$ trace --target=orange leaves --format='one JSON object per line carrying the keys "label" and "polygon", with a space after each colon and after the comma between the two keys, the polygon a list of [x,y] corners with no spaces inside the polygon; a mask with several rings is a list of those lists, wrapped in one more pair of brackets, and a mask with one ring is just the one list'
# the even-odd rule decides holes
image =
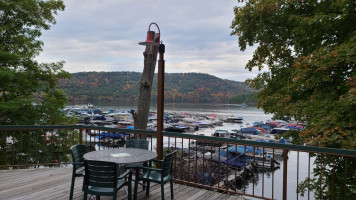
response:
{"label": "orange leaves", "polygon": [[289,102],[292,98],[290,95],[285,95],[283,99],[282,100],[283,103],[285,103]]}
{"label": "orange leaves", "polygon": [[134,84],[131,84],[127,83],[124,87],[123,89],[126,90],[130,89],[130,88],[134,87]]}
{"label": "orange leaves", "polygon": [[334,57],[334,58],[338,56],[338,51],[336,50],[334,50],[329,53],[333,55],[331,56]]}
{"label": "orange leaves", "polygon": [[296,62],[294,65],[295,69],[297,69],[298,70],[300,66],[300,62]]}
{"label": "orange leaves", "polygon": [[356,77],[350,77],[346,82],[346,86],[351,87],[356,87]]}

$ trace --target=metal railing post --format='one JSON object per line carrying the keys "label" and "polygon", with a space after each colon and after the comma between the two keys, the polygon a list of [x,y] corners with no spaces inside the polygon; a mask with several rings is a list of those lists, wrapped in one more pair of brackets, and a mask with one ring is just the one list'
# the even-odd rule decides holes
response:
{"label": "metal railing post", "polygon": [[287,200],[287,165],[288,155],[288,151],[287,149],[283,149],[283,200]]}
{"label": "metal railing post", "polygon": [[82,144],[82,141],[83,129],[80,129],[79,136],[79,144]]}

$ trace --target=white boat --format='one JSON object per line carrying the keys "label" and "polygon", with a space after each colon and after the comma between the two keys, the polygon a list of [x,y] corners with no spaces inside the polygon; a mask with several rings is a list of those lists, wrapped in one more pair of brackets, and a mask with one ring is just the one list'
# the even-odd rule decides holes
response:
{"label": "white boat", "polygon": [[204,120],[202,121],[196,121],[196,126],[200,128],[213,128],[214,126],[210,121]]}
{"label": "white boat", "polygon": [[110,113],[105,116],[111,117],[118,121],[133,121],[133,118],[131,113],[125,112],[117,112],[113,113]]}
{"label": "white boat", "polygon": [[225,119],[225,121],[229,123],[242,123],[243,117],[241,116],[231,116]]}

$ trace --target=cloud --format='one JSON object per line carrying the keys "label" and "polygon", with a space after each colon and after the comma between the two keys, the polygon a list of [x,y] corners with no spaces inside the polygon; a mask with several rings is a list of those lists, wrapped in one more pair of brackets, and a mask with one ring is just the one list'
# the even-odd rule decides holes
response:
{"label": "cloud", "polygon": [[[161,32],[161,38],[166,46],[165,58],[166,62],[166,72],[170,73],[195,72],[207,73],[222,78],[233,80],[243,81],[256,75],[256,72],[249,72],[243,68],[252,55],[254,47],[240,53],[236,36],[230,36],[230,26],[234,17],[233,8],[238,4],[236,0],[217,1],[213,0],[195,0],[194,2],[186,0],[174,1],[157,0],[153,1],[109,0],[65,0],[66,10],[57,14],[57,24],[52,26],[51,30],[44,32],[40,39],[44,41],[44,51],[37,59],[41,62],[54,62],[62,60],[66,61],[64,69],[70,72],[89,71],[135,71],[142,72],[143,66],[143,55],[144,47],[137,44],[146,39],[146,32],[150,23],[155,22],[159,25]],[[157,28],[153,25],[151,29],[157,32]]]}

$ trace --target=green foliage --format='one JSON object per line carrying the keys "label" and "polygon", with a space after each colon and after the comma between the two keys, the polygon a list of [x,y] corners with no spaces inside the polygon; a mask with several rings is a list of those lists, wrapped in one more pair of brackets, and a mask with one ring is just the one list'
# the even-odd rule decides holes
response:
{"label": "green foliage", "polygon": [[249,104],[254,104],[254,106],[257,102],[256,95],[256,93],[252,93],[248,94],[241,94],[233,96],[230,98],[229,99],[229,103],[240,104],[244,103]]}
{"label": "green foliage", "polygon": [[8,0],[3,0],[0,4],[0,77],[1,81],[0,86],[0,124],[54,124],[65,123],[63,115],[58,111],[66,104],[66,98],[63,91],[57,89],[56,82],[58,78],[68,78],[70,74],[62,70],[63,62],[53,63],[46,63],[40,64],[34,59],[42,50],[43,42],[36,39],[41,36],[41,30],[48,30],[51,24],[55,24],[55,20],[54,15],[59,11],[65,10],[62,0],[52,0],[48,1],[36,0],[20,0],[16,1]]}
{"label": "green foliage", "polygon": [[250,70],[256,67],[260,69],[267,66],[270,71],[259,74],[256,78],[248,80],[252,87],[259,90],[258,95],[258,106],[263,108],[266,112],[275,114],[275,118],[286,116],[301,120],[307,120],[308,128],[301,133],[301,137],[308,143],[313,145],[352,149],[356,148],[355,130],[356,116],[355,112],[356,108],[356,55],[356,27],[352,24],[356,21],[355,2],[351,0],[325,1],[300,1],[264,0],[262,1],[249,1],[241,8],[235,8],[235,18],[232,24],[232,35],[239,35],[239,43],[241,50],[245,50],[247,46],[258,45],[252,59],[247,63],[246,68]]}
{"label": "green foliage", "polygon": [[[329,156],[321,155],[317,155],[314,163],[317,167],[313,168],[313,177],[308,178],[301,182],[297,190],[298,193],[304,196],[308,189],[308,187],[310,191],[318,191],[314,193],[315,199],[346,199],[351,200],[356,199],[356,185],[351,183],[356,183],[356,174],[355,172],[356,160],[351,158],[347,159],[340,157]],[[345,177],[348,184],[345,186]],[[347,166],[347,170],[346,170],[345,166]]]}
{"label": "green foliage", "polygon": [[[9,166],[16,165],[24,165],[22,166],[31,165],[49,166],[50,163],[58,163],[70,162],[71,160],[69,156],[70,152],[69,147],[79,143],[79,134],[78,130],[53,129],[55,130],[37,130],[7,131],[9,132],[4,131],[0,136],[0,156],[0,165],[4,166],[9,165]],[[7,138],[12,142],[7,144]]]}
{"label": "green foliage", "polygon": [[[258,45],[251,60],[247,63],[246,68],[250,70],[254,68],[261,69],[268,66],[269,71],[261,73],[256,77],[247,81],[254,88],[258,90],[258,106],[263,108],[267,113],[274,113],[275,118],[281,118],[285,116],[308,122],[307,128],[295,135],[299,143],[306,143],[312,145],[350,149],[356,149],[356,136],[355,132],[356,116],[356,33],[356,2],[352,0],[293,1],[275,0],[264,0],[258,1],[250,0],[242,7],[235,7],[235,18],[232,23],[232,35],[239,35],[239,44],[242,51],[249,46]],[[316,198],[329,199],[328,194],[335,190],[335,199],[344,195],[343,181],[336,181],[337,186],[331,187],[332,182],[329,178],[332,173],[326,169],[336,168],[341,172],[336,174],[337,178],[341,177],[342,172],[346,167],[349,169],[347,177],[348,190],[347,199],[354,199],[356,192],[354,188],[356,181],[354,177],[356,173],[354,162],[345,163],[345,158],[340,158],[333,167],[332,163],[317,157],[315,165],[323,165],[324,171],[314,170],[314,177],[311,181],[309,186],[302,184],[299,189],[304,192],[307,186],[311,190],[315,190]],[[320,175],[322,180],[317,180]]]}
{"label": "green foliage", "polygon": [[[72,74],[72,79],[68,80],[59,80],[58,83],[59,87],[63,89],[68,96],[70,101],[118,101],[132,101],[138,99],[139,91],[139,86],[141,77],[141,73],[135,72],[81,72]],[[229,98],[237,94],[251,93],[253,90],[243,83],[234,81],[224,80],[218,78],[207,74],[195,73],[165,73],[165,102],[186,102],[227,103]],[[152,93],[153,102],[157,97],[157,76],[155,76]]]}

